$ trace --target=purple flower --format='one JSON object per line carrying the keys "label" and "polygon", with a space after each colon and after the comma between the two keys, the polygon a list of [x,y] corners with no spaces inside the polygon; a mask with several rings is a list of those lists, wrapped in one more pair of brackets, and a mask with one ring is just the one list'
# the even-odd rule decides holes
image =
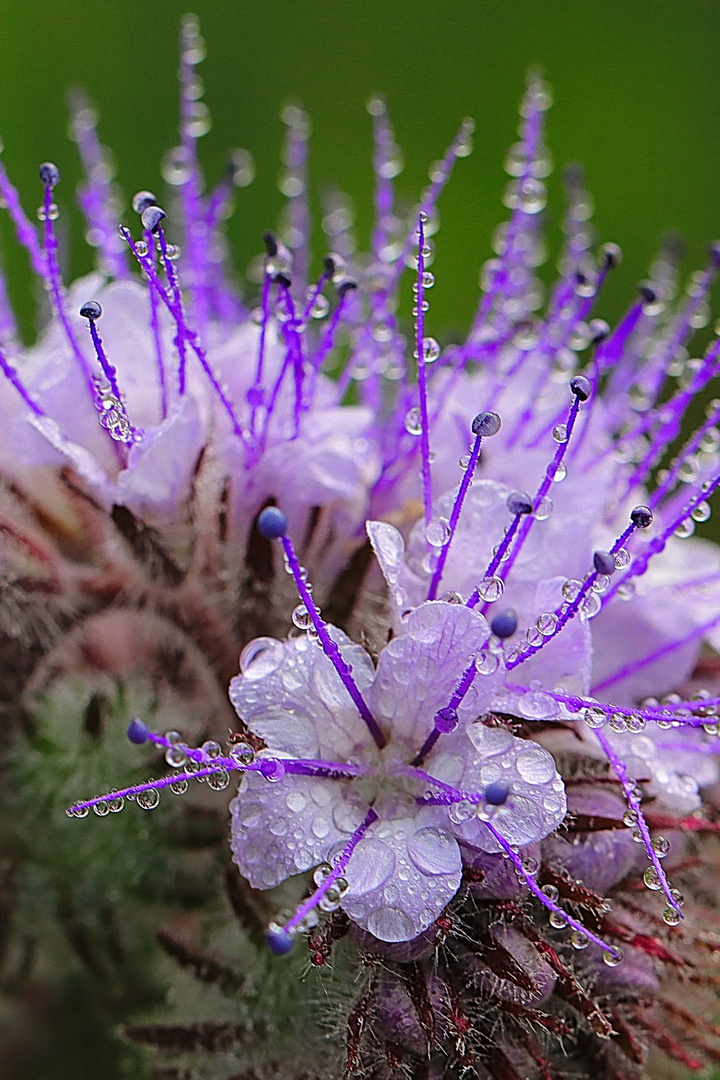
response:
{"label": "purple flower", "polygon": [[[330,631],[383,734],[384,746],[378,748],[326,654],[307,636],[283,642],[261,641],[248,646],[251,661],[231,684],[230,698],[247,727],[267,744],[257,760],[321,760],[333,762],[335,774],[324,779],[304,773],[284,774],[280,783],[269,783],[262,773],[247,774],[231,807],[233,858],[253,886],[265,889],[300,871],[332,862],[373,810],[373,820],[364,830],[344,871],[341,905],[353,921],[383,941],[403,941],[417,936],[435,920],[460,887],[463,845],[493,853],[503,848],[484,822],[490,821],[510,846],[523,847],[551,833],[565,815],[564,788],[551,756],[538,745],[483,726],[475,718],[490,710],[501,683],[500,673],[477,676],[450,718],[443,715],[456,687],[488,642],[490,630],[484,618],[464,606],[431,601],[416,608],[403,631],[380,654],[376,671],[367,653],[335,628]],[[418,752],[443,724],[448,728],[417,764]]]}

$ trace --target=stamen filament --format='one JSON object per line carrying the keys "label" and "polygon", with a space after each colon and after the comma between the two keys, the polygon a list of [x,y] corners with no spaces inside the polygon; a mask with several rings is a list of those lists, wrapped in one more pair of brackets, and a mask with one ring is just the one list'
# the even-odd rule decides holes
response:
{"label": "stamen filament", "polygon": [[308,913],[315,908],[322,897],[342,875],[355,849],[367,830],[379,818],[371,807],[364,820],[352,836],[344,848],[327,877],[313,894],[299,906],[290,920],[282,928],[288,933],[292,933]]}
{"label": "stamen filament", "polygon": [[637,827],[641,834],[644,845],[651,862],[658,876],[662,890],[670,906],[682,916],[681,908],[674,897],[662,865],[652,845],[652,839],[641,808],[640,800],[635,793],[635,786],[633,781],[629,778],[626,765],[616,753],[606,736],[598,729],[595,734],[605,754],[621,784],[630,809],[637,815]]}
{"label": "stamen filament", "polygon": [[386,743],[385,737],[370,710],[352,676],[350,666],[345,662],[337,645],[331,638],[310,592],[305,583],[293,544],[287,536],[280,537],[289,566],[302,601],[308,612],[325,653],[330,660],[359,711],[378,748],[382,749]]}

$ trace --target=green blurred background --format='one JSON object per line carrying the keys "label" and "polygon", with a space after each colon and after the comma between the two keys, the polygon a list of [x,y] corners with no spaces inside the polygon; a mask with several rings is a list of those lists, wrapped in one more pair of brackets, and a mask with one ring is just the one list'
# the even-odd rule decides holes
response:
{"label": "green blurred background", "polygon": [[[658,0],[652,5],[603,0],[369,0],[343,5],[325,0],[199,0],[196,4],[209,54],[201,69],[213,118],[212,131],[202,140],[201,152],[209,183],[217,179],[229,148],[245,145],[257,160],[257,181],[239,194],[231,234],[240,270],[258,250],[261,230],[275,223],[282,201],[278,188],[281,104],[294,99],[303,102],[313,120],[311,175],[314,184],[334,180],[355,199],[361,240],[369,224],[371,125],[364,104],[373,92],[385,93],[407,165],[397,184],[401,193],[414,199],[427,181],[427,165],[443,153],[462,116],[476,118],[475,155],[459,164],[442,201],[432,320],[435,329],[467,325],[475,303],[478,265],[489,256],[491,231],[507,212],[500,206],[505,151],[515,136],[517,104],[528,68],[539,64],[554,90],[555,104],[548,118],[548,139],[556,165],[548,216],[552,231],[562,210],[558,171],[567,161],[583,161],[595,200],[599,238],[620,242],[626,258],[601,301],[599,314],[616,316],[645,270],[663,230],[677,230],[688,240],[688,270],[702,262],[706,245],[720,233],[720,83],[717,60],[720,43],[720,4],[715,0]],[[56,161],[65,177],[57,193],[66,227],[76,234],[70,264],[74,275],[90,268],[91,255],[80,242],[80,220],[68,214],[79,172],[75,147],[66,138],[65,92],[71,86],[83,85],[100,108],[100,138],[115,151],[119,180],[129,197],[139,187],[162,191],[158,165],[164,151],[176,142],[177,25],[188,5],[170,0],[4,0],[0,12],[0,130],[5,143],[5,163],[31,211],[41,199],[36,165],[47,158]],[[16,251],[3,214],[0,232],[14,300],[21,305],[26,333],[31,325],[24,254]]]}

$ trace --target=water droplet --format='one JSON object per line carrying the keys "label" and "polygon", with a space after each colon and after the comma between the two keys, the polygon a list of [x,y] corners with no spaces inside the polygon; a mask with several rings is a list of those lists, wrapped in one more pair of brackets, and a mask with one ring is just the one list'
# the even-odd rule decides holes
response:
{"label": "water droplet", "polygon": [[423,338],[423,359],[426,364],[430,364],[434,362],[439,358],[441,351],[439,344],[434,338],[430,337]]}
{"label": "water droplet", "polygon": [[255,753],[251,745],[243,741],[234,744],[230,749],[229,756],[239,764],[244,766],[249,765],[255,760]]}
{"label": "water droplet", "polygon": [[494,576],[483,578],[476,588],[480,599],[487,602],[493,602],[500,598],[504,591],[504,582],[500,577]]}
{"label": "water droplet", "polygon": [[230,776],[227,770],[222,769],[217,772],[212,774],[207,777],[207,783],[210,788],[217,791],[224,790],[229,784],[230,780]]}
{"label": "water droplet", "polygon": [[552,636],[557,625],[557,616],[551,612],[541,613],[537,620],[537,628],[544,637]]}
{"label": "water droplet", "polygon": [[567,442],[568,438],[568,430],[566,424],[559,424],[555,426],[552,434],[555,441],[560,444]]}
{"label": "water droplet", "polygon": [[185,764],[187,757],[186,751],[179,746],[172,745],[166,750],[165,757],[167,764],[174,768],[180,768]]}
{"label": "water droplet", "polygon": [[534,513],[534,517],[539,521],[545,520],[549,517],[553,510],[553,503],[551,498],[547,496],[544,496]]}
{"label": "water droplet", "polygon": [[660,877],[655,867],[653,866],[648,866],[643,875],[643,880],[646,887],[652,891],[659,891],[662,887]]}
{"label": "water droplet", "polygon": [[575,930],[571,936],[571,946],[577,950],[584,950],[589,944],[589,939],[586,933]]}
{"label": "water droplet", "polygon": [[431,546],[438,548],[443,547],[450,538],[451,534],[449,523],[445,518],[437,518],[430,521],[425,530],[425,535],[428,542]]}
{"label": "water droplet", "polygon": [[313,624],[313,622],[309,612],[305,604],[300,604],[292,611],[292,620],[295,626],[302,630],[308,630]]}
{"label": "water droplet", "polygon": [[652,848],[660,859],[665,858],[668,854],[670,850],[670,844],[666,837],[661,836],[657,836],[652,839],[651,844]]}
{"label": "water droplet", "polygon": [[669,926],[676,926],[680,923],[682,916],[680,912],[668,905],[664,910],[662,916],[664,922]]}
{"label": "water droplet", "polygon": [[93,805],[93,810],[96,815],[101,817],[105,816],[109,813],[109,809],[108,804],[106,800],[102,800]]}
{"label": "water droplet", "polygon": [[275,671],[281,664],[284,652],[282,643],[273,637],[260,637],[251,641],[242,651],[239,661],[240,672],[248,679],[254,680],[263,678]]}
{"label": "water droplet", "polygon": [[151,810],[157,807],[160,800],[160,796],[158,791],[154,789],[149,789],[147,790],[138,792],[136,798],[138,806],[145,810]]}
{"label": "water droplet", "polygon": [[584,715],[584,719],[586,723],[590,728],[595,729],[602,727],[606,718],[604,711],[599,707],[593,707],[586,709]]}
{"label": "water droplet", "polygon": [[262,776],[269,782],[274,783],[281,781],[285,775],[286,771],[285,767],[280,759],[268,758],[262,758],[260,765],[260,771]]}
{"label": "water droplet", "polygon": [[419,435],[422,433],[421,410],[417,407],[410,408],[405,417],[404,425],[407,432],[412,435]]}
{"label": "water droplet", "polygon": [[567,919],[564,913],[557,911],[550,911],[549,920],[551,926],[556,929],[564,929],[567,925]]}
{"label": "water droplet", "polygon": [[614,952],[603,951],[603,962],[609,967],[616,967],[623,961],[623,950],[618,946],[614,946]]}
{"label": "water droplet", "polygon": [[541,891],[550,902],[555,903],[558,901],[559,893],[557,887],[551,884],[547,884],[541,887]]}
{"label": "water droplet", "polygon": [[174,782],[169,785],[172,792],[177,795],[182,795],[187,791],[188,787],[188,783],[186,779],[182,779]]}

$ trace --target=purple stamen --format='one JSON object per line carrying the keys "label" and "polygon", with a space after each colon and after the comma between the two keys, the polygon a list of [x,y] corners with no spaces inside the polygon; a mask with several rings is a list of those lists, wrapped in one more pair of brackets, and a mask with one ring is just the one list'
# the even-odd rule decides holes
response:
{"label": "purple stamen", "polygon": [[200,335],[204,335],[207,317],[207,280],[209,231],[201,203],[202,182],[197,157],[196,140],[210,127],[207,106],[199,100],[196,87],[197,79],[195,68],[204,56],[204,47],[195,15],[187,15],[182,21],[180,38],[181,60],[179,71],[180,89],[180,127],[182,158],[182,178],[179,187],[185,225],[185,242],[187,250],[187,263],[194,305],[194,313]]}
{"label": "purple stamen", "polygon": [[246,435],[235,413],[233,406],[222,387],[209,362],[205,351],[199,343],[196,332],[185,325],[183,311],[177,308],[163,286],[150,260],[145,256],[141,255],[128,229],[122,226],[121,233],[145,272],[151,285],[176,322],[178,338],[182,338],[188,343],[198,359],[230,419],[234,434],[245,443]]}
{"label": "purple stamen", "polygon": [[[551,633],[543,637],[541,641],[534,645],[528,644],[516,658],[507,661],[507,670],[513,669],[537,653],[548,643],[554,639],[575,616],[601,574],[595,564],[592,570],[587,576],[573,601],[566,606],[562,605],[555,609],[556,623]],[[615,542],[607,555],[612,558],[624,545],[638,527],[632,520],[629,525]]]}
{"label": "purple stamen", "polygon": [[[154,235],[156,231],[162,261],[164,266],[172,299],[179,317],[175,341],[178,351],[178,391],[180,398],[186,393],[187,357],[184,306],[177,273],[173,261],[169,259],[166,239],[164,232],[158,221],[154,229],[145,227],[145,241],[149,252],[154,248]],[[152,214],[153,207],[143,213],[143,223],[145,226],[145,213]],[[154,265],[154,255],[152,259]]]}
{"label": "purple stamen", "polygon": [[5,376],[21,397],[26,404],[37,417],[44,417],[47,415],[44,411],[37,403],[24,385],[16,369],[0,350],[0,368]]}
{"label": "purple stamen", "polygon": [[[720,697],[713,697],[681,701],[668,706],[646,707],[630,707],[607,703],[599,704],[595,699],[545,690],[548,695],[556,701],[567,706],[569,711],[578,713],[584,710],[601,710],[606,717],[617,714],[629,719],[639,716],[646,721],[660,723],[672,721],[684,727],[701,728],[715,717],[707,714],[696,715],[678,715],[679,710],[685,713],[693,709],[700,710],[714,709],[720,705]],[[528,687],[507,683],[507,689],[524,693],[528,691]],[[591,689],[593,693],[603,687],[599,684]],[[708,627],[703,627],[704,633]]]}
{"label": "purple stamen", "polygon": [[676,650],[701,639],[712,629],[720,623],[720,613],[703,624],[695,628],[681,638],[674,640],[639,659],[633,661],[618,669],[591,688],[593,694],[604,691],[610,686],[634,674],[638,671],[670,654]]}
{"label": "purple stamen", "polygon": [[412,766],[419,766],[436,743],[441,734],[454,729],[457,724],[457,710],[471,686],[477,673],[476,663],[473,659],[464,672],[447,705],[435,714],[433,730],[429,734],[420,750],[412,762]]}
{"label": "purple stamen", "polygon": [[261,308],[262,312],[256,369],[254,382],[252,387],[248,392],[248,401],[251,407],[250,420],[250,436],[254,439],[258,405],[262,404],[263,394],[262,385],[267,328],[270,312],[270,299],[272,278],[266,269],[263,278],[263,284]]}
{"label": "purple stamen", "polygon": [[374,810],[370,808],[364,820],[354,833],[343,849],[326,878],[314,893],[298,907],[291,919],[287,922],[283,928],[285,932],[291,934],[298,926],[309,912],[315,908],[321,899],[342,875],[357,845],[370,827],[378,818]]}
{"label": "purple stamen", "polygon": [[23,210],[19,198],[17,190],[11,183],[2,164],[0,162],[0,193],[15,227],[18,240],[28,253],[33,270],[45,282],[50,286],[46,257],[39,243],[35,229]]}
{"label": "purple stamen", "polygon": [[129,275],[124,250],[118,239],[118,221],[113,205],[111,186],[111,173],[107,153],[101,146],[97,136],[95,111],[89,101],[82,95],[74,95],[71,101],[71,134],[78,147],[86,177],[86,184],[80,189],[79,201],[88,223],[93,246],[97,247],[101,256],[101,265],[112,278],[127,279]]}
{"label": "purple stamen", "polygon": [[[96,320],[102,313],[101,305],[94,300],[85,304],[80,310],[80,315],[88,320],[89,329],[98,362],[109,385],[114,399],[114,411],[118,413],[118,422],[113,425],[111,433],[116,432],[113,436],[127,443],[139,441],[140,433],[129,421],[125,412],[124,403],[117,380],[117,369],[109,362],[96,326]],[[101,414],[101,423],[103,418]]]}
{"label": "purple stamen", "polygon": [[56,257],[57,251],[57,241],[53,226],[53,189],[54,183],[50,181],[48,173],[48,180],[42,177],[45,187],[43,210],[44,218],[45,256],[46,270],[43,274],[49,284],[57,316],[62,326],[69,344],[82,373],[92,401],[95,402],[95,389],[90,368],[76,338],[68,319],[64,304],[62,284]]}
{"label": "purple stamen", "polygon": [[660,882],[662,890],[670,906],[682,916],[680,907],[673,894],[659,858],[652,845],[652,839],[641,809],[640,799],[635,792],[635,783],[629,778],[626,765],[615,752],[610,742],[600,730],[596,730],[595,734],[620,782],[630,809],[637,815],[637,827],[642,837],[643,843]]}
{"label": "purple stamen", "polygon": [[310,220],[307,195],[307,166],[308,138],[310,126],[307,114],[296,105],[289,105],[282,111],[282,119],[287,128],[284,158],[288,170],[280,183],[281,191],[288,197],[287,216],[289,231],[293,238],[292,244],[294,276],[302,296],[306,286],[308,275]]}
{"label": "purple stamen", "polygon": [[720,484],[720,472],[714,479],[703,483],[701,488],[697,495],[676,514],[657,537],[650,541],[645,552],[635,557],[624,576],[612,586],[602,597],[603,606],[614,596],[620,586],[626,584],[634,577],[643,575],[646,571],[650,561],[653,556],[664,550],[668,540],[676,531],[684,520],[692,516],[692,512],[703,502],[707,501]]}
{"label": "purple stamen", "polygon": [[421,424],[420,440],[423,495],[426,528],[430,523],[432,516],[432,487],[430,463],[429,430],[427,399],[427,380],[425,366],[424,321],[424,282],[425,248],[424,225],[428,215],[421,211],[418,217],[417,231],[418,235],[416,314],[416,351],[419,401]]}
{"label": "purple stamen", "polygon": [[342,656],[337,645],[331,638],[305,582],[292,542],[287,536],[282,536],[281,540],[287,561],[302,601],[310,617],[323,649],[349,693],[377,746],[381,749],[386,745],[385,736],[371,712],[351,674],[351,669]]}
{"label": "purple stamen", "polygon": [[500,417],[495,413],[482,413],[477,416],[473,422],[472,429],[475,436],[475,440],[468,464],[465,470],[455,498],[448,524],[449,535],[439,554],[428,592],[428,600],[434,600],[441,580],[448,553],[454,536],[464,501],[480,456],[482,440],[483,436],[490,436],[498,432],[500,428]]}
{"label": "purple stamen", "polygon": [[531,892],[548,910],[561,914],[569,926],[586,937],[604,951],[616,958],[623,959],[620,953],[583,925],[547,896],[538,885],[534,877],[524,868],[522,860],[509,844],[494,827],[490,821],[486,821],[485,825],[496,840],[503,848],[507,856]]}

